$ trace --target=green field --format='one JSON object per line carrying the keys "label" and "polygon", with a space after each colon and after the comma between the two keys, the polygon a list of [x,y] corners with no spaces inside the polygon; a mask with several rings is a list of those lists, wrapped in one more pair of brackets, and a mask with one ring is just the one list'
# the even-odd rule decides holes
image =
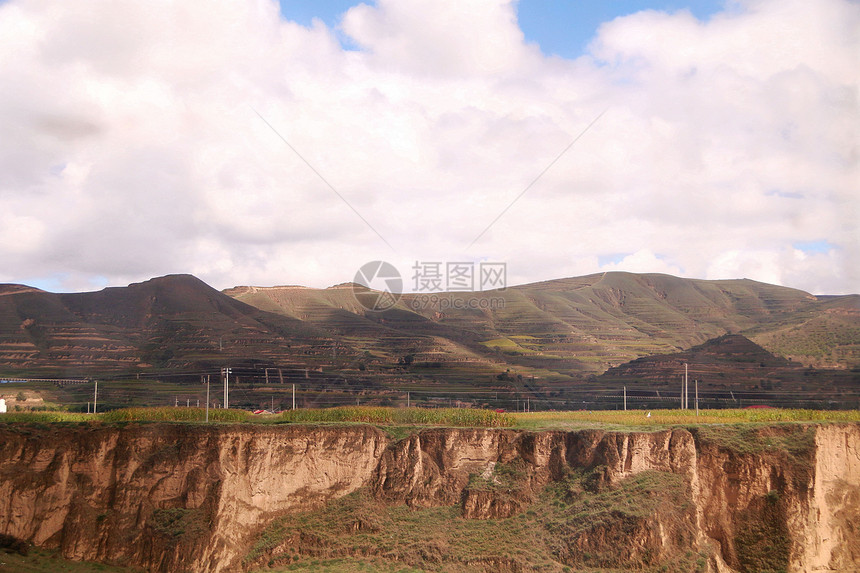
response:
{"label": "green field", "polygon": [[696,410],[642,410],[612,411],[608,410],[592,411],[518,413],[512,414],[515,428],[538,430],[551,429],[573,429],[585,427],[628,427],[661,428],[673,426],[685,426],[727,424],[753,424],[795,422],[860,422],[860,410],[821,410],[766,408],[764,409],[730,409],[700,410],[697,416]]}
{"label": "green field", "polygon": [[[294,423],[306,424],[327,423],[366,423],[380,426],[409,427],[440,426],[463,427],[494,427],[532,430],[575,429],[592,427],[619,428],[649,428],[656,429],[674,426],[781,423],[790,422],[860,422],[860,410],[820,410],[771,408],[700,410],[698,414],[693,410],[613,410],[516,413],[498,413],[492,410],[459,408],[397,408],[370,406],[347,406],[335,408],[290,410],[277,414],[254,415],[244,410],[224,409],[209,409],[209,423],[275,424]],[[175,422],[204,423],[206,414],[204,408],[166,407],[114,409],[106,413],[88,414],[57,411],[13,412],[0,415],[0,421],[9,423],[20,422],[50,423],[56,422],[103,423],[130,422]]]}

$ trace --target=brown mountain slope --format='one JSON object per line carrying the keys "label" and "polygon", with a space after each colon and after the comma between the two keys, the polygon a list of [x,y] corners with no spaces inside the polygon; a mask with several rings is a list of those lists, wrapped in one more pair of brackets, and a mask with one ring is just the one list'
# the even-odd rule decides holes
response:
{"label": "brown mountain slope", "polygon": [[289,363],[295,354],[307,351],[319,342],[320,335],[302,321],[264,312],[225,295],[190,275],[174,275],[155,279],[121,288],[110,288],[91,293],[57,294],[15,286],[4,286],[0,291],[0,363],[5,373],[52,372],[63,376],[92,374],[108,371],[138,371],[156,367],[193,368],[202,361],[220,361],[251,358]]}

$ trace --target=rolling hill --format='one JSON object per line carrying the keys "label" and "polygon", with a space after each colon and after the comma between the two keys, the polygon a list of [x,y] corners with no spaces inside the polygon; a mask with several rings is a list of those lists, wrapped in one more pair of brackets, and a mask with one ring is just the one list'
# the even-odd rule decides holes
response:
{"label": "rolling hill", "polygon": [[616,272],[543,282],[494,291],[473,293],[405,294],[394,308],[383,312],[367,312],[357,303],[349,285],[322,290],[293,287],[238,287],[224,292],[258,308],[311,323],[385,360],[411,351],[418,362],[459,364],[488,363],[516,368],[532,375],[579,375],[604,372],[607,368],[644,356],[682,350],[728,333],[744,334],[771,351],[804,364],[840,368],[860,367],[860,296],[816,297],[803,291],[746,280],[705,281],[655,274],[637,274]]}
{"label": "rolling hill", "polygon": [[680,393],[682,375],[687,371],[691,386],[688,391],[692,394],[697,387],[699,396],[710,405],[715,399],[732,401],[737,405],[742,398],[775,405],[786,403],[796,405],[800,399],[825,400],[840,396],[844,399],[850,399],[853,407],[858,404],[856,392],[860,386],[860,376],[856,370],[838,369],[821,369],[803,365],[770,352],[742,335],[727,334],[710,340],[680,352],[642,357],[609,369],[594,380],[598,385],[610,387],[625,386],[633,397],[656,397],[662,388],[662,397],[671,396],[673,401]]}

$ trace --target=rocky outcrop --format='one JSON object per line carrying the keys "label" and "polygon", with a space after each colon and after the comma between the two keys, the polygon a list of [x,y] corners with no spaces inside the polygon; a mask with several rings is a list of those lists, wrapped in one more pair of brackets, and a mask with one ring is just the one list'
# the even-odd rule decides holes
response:
{"label": "rocky outcrop", "polygon": [[[0,426],[0,533],[62,550],[63,556],[141,566],[154,571],[229,571],[242,569],[242,559],[256,534],[275,518],[288,512],[313,508],[362,488],[384,504],[406,504],[412,507],[460,506],[464,518],[503,519],[526,510],[545,488],[572,483],[570,475],[580,475],[577,485],[595,493],[630,487],[630,495],[647,495],[639,511],[591,524],[587,517],[567,523],[555,555],[561,564],[601,567],[630,566],[686,553],[707,556],[706,568],[712,571],[860,571],[860,424],[788,425],[760,428],[679,428],[655,432],[561,431],[531,432],[501,429],[427,429],[395,442],[371,426],[212,426],[165,424],[138,424],[123,426]],[[505,556],[475,557],[475,568],[521,570],[521,564]],[[593,557],[609,546],[616,564]]]}
{"label": "rocky outcrop", "polygon": [[[537,492],[548,483],[560,479],[569,467],[603,467],[603,480],[610,484],[641,471],[654,470],[686,474],[693,480],[696,457],[695,444],[691,433],[682,429],[657,432],[637,432],[623,433],[589,430],[574,432],[560,432],[550,431],[537,433],[492,429],[435,429],[425,431],[394,444],[385,452],[375,473],[372,487],[378,496],[390,502],[402,502],[414,507],[453,504],[459,502],[473,474],[481,475],[498,464],[519,463],[522,467],[516,486],[524,492]],[[487,496],[478,496],[485,500],[482,505],[494,505]],[[500,514],[475,515],[482,518],[500,517]]]}

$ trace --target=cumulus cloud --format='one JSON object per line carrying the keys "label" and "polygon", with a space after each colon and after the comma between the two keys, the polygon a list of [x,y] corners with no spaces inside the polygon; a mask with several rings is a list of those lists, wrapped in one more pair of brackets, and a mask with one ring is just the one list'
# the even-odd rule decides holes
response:
{"label": "cumulus cloud", "polygon": [[[310,29],[282,19],[273,0],[227,0],[209,5],[168,2],[11,0],[0,5],[0,217],[0,281],[63,281],[67,289],[85,289],[101,283],[121,284],[171,272],[191,272],[219,288],[243,283],[324,286],[349,280],[360,265],[375,258],[393,261],[406,276],[414,261],[506,261],[511,284],[621,268],[704,278],[746,277],[826,293],[857,292],[860,284],[858,96],[860,4],[846,0],[750,0],[728,3],[726,10],[702,22],[686,12],[644,11],[607,22],[597,31],[587,53],[574,61],[544,56],[520,32],[513,0],[380,0],[350,8],[337,31],[317,22]],[[792,245],[825,240],[829,251],[809,253]],[[558,155],[603,111],[604,115],[564,155]]]}

